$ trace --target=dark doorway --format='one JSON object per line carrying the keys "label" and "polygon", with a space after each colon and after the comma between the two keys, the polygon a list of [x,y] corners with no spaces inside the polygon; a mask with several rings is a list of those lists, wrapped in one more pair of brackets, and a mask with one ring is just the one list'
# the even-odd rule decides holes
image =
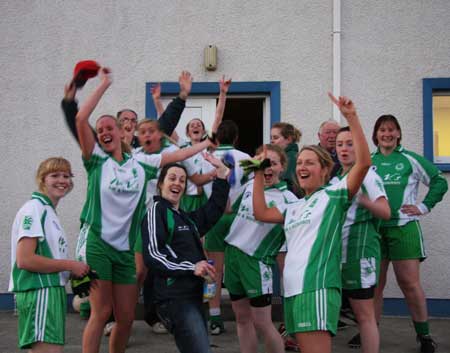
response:
{"label": "dark doorway", "polygon": [[227,98],[223,120],[232,120],[239,126],[239,139],[236,148],[247,153],[252,156],[255,154],[255,150],[263,143],[263,107],[265,98],[250,98],[244,97],[242,98]]}

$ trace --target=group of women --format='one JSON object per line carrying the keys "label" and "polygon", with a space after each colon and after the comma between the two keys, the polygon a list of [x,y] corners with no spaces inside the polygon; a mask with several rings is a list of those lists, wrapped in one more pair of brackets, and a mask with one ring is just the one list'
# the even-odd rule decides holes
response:
{"label": "group of women", "polygon": [[[12,268],[10,290],[16,293],[19,316],[19,346],[35,352],[61,352],[64,342],[65,284],[69,275],[81,277],[94,270],[98,277],[90,291],[91,313],[83,334],[83,352],[98,352],[105,324],[113,311],[115,323],[109,343],[110,352],[124,352],[130,334],[139,287],[148,268],[154,276],[151,287],[159,318],[173,336],[180,352],[211,352],[202,302],[204,277],[220,277],[225,262],[224,282],[229,292],[236,318],[240,349],[244,353],[257,351],[258,333],[262,336],[267,352],[284,352],[284,344],[271,319],[272,267],[277,261],[283,272],[284,318],[287,331],[295,337],[302,352],[331,352],[331,336],[336,335],[342,289],[349,298],[359,325],[363,352],[379,352],[378,326],[387,267],[392,260],[397,279],[409,305],[422,352],[434,352],[436,343],[430,338],[424,294],[419,281],[419,264],[425,257],[418,216],[429,212],[447,191],[447,182],[434,165],[400,146],[401,129],[394,116],[382,116],[376,122],[372,139],[378,150],[371,156],[354,104],[349,98],[329,96],[349,124],[336,135],[336,151],[342,168],[330,182],[334,162],[327,150],[315,145],[303,146],[298,153],[299,129],[283,122],[272,127],[272,144],[260,146],[246,170],[239,163],[251,157],[232,146],[238,140],[237,127],[230,121],[220,122],[230,81],[222,79],[219,84],[221,94],[213,137],[205,139],[205,125],[196,118],[187,125],[188,147],[170,149],[170,138],[178,120],[162,116],[160,121],[144,120],[138,123],[136,114],[101,115],[93,128],[88,124],[90,116],[112,82],[110,69],[100,69],[100,82],[78,110],[70,108],[75,118],[71,129],[79,144],[88,180],[87,198],[81,214],[81,229],[77,247],[77,261],[68,260],[66,240],[54,210],[59,200],[72,189],[70,164],[62,158],[52,158],[41,163],[37,175],[39,191],[18,212],[12,229]],[[186,100],[192,80],[186,71],[180,77],[181,94],[177,99]],[[421,204],[416,201],[420,181],[430,188]],[[134,129],[141,147],[133,150]],[[206,261],[205,248],[209,257],[215,260],[215,267]],[[214,153],[201,153],[209,148]]]}

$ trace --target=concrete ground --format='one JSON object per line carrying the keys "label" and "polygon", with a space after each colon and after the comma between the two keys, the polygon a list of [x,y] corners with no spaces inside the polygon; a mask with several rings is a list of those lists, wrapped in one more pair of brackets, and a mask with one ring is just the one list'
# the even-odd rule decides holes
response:
{"label": "concrete ground", "polygon": [[[418,352],[413,328],[410,319],[386,317],[381,321],[381,353],[413,353]],[[151,352],[164,353],[174,353],[178,352],[171,336],[152,333],[150,328],[144,321],[140,320],[134,323],[132,335],[127,353],[147,353]],[[0,312],[0,353],[25,352],[17,349],[17,318],[10,312]],[[81,337],[85,321],[81,320],[77,314],[68,314],[66,326],[67,341],[64,352],[69,353],[81,353]],[[211,337],[212,349],[213,353],[238,353],[239,349],[236,333],[235,323],[227,320],[226,325],[227,332],[223,335]],[[431,326],[433,335],[438,343],[438,353],[450,353],[450,319],[431,319]],[[333,340],[333,352],[338,353],[360,351],[347,348],[346,343],[356,331],[356,327],[350,327],[339,332]],[[108,353],[108,338],[102,340],[101,352]],[[260,352],[264,351],[261,346]]]}

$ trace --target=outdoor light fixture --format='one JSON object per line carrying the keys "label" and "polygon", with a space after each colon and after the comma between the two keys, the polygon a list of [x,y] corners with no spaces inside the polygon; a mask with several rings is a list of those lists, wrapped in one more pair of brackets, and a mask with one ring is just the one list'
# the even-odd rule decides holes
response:
{"label": "outdoor light fixture", "polygon": [[217,47],[213,45],[208,45],[204,50],[204,63],[206,70],[213,71],[217,69]]}

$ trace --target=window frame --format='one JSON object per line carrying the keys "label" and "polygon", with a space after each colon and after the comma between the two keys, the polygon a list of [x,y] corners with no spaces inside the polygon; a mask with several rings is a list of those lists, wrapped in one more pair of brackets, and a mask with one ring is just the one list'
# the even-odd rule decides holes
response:
{"label": "window frame", "polygon": [[450,78],[423,78],[423,120],[424,142],[424,156],[434,164],[438,168],[442,171],[450,172],[450,163],[436,163],[434,160],[434,148],[433,125],[433,93],[441,90],[450,91]]}

